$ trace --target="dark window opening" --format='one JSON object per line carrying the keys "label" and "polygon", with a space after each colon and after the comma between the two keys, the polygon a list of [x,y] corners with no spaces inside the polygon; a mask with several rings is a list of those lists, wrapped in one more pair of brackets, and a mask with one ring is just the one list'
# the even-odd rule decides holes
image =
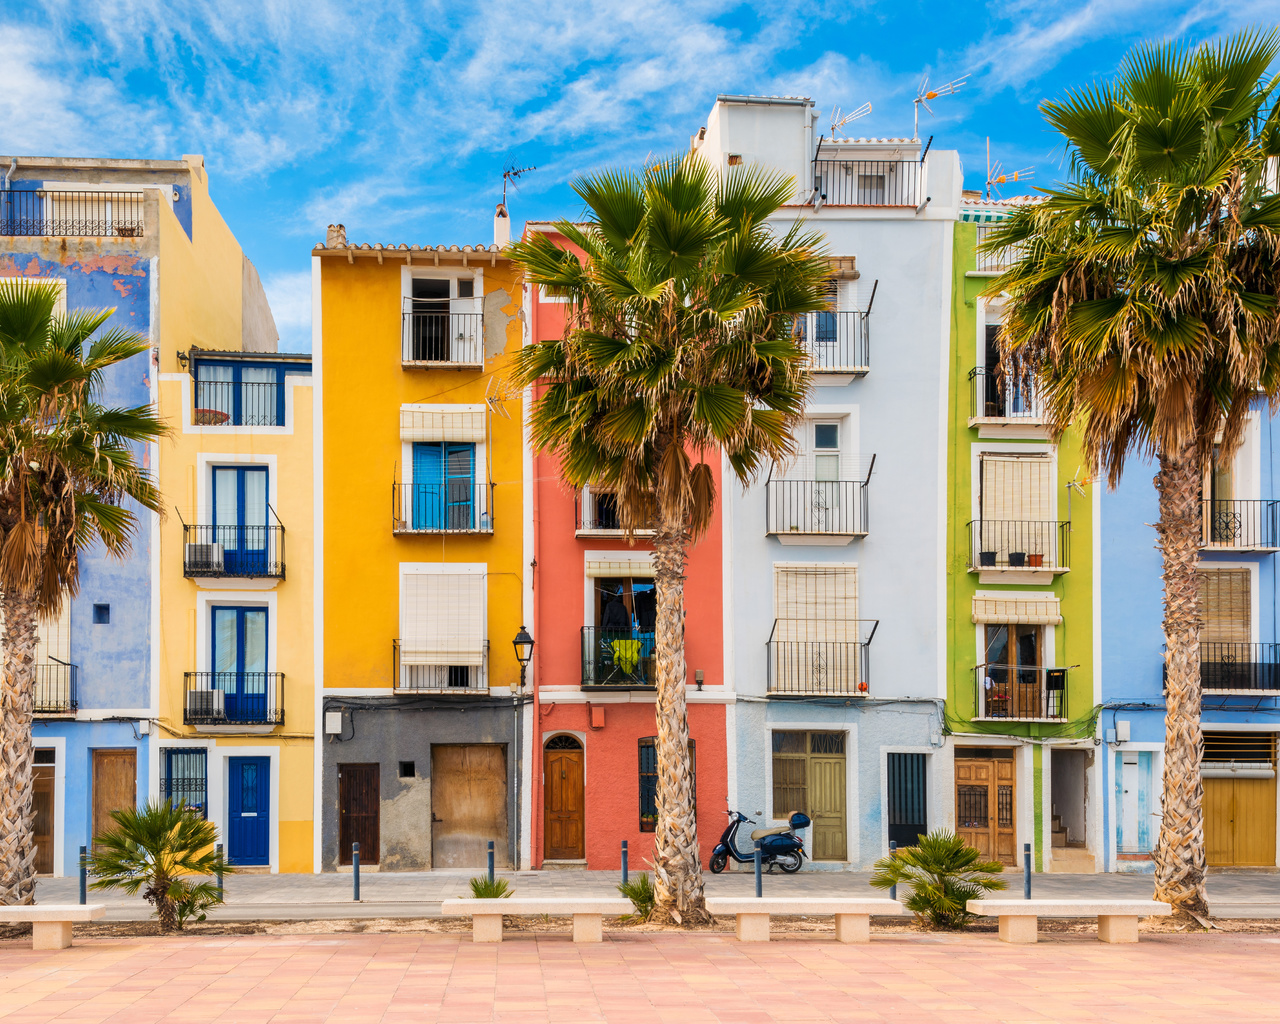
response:
{"label": "dark window opening", "polygon": [[[657,809],[658,768],[656,750],[656,737],[639,738],[639,812],[641,832],[652,832],[656,831]],[[696,765],[695,740],[689,739],[688,744],[690,767],[690,785],[696,819]]]}
{"label": "dark window opening", "polygon": [[56,750],[53,748],[37,748],[34,750],[33,763],[39,765],[51,765],[56,763]]}
{"label": "dark window opening", "polygon": [[110,605],[103,603],[95,603],[92,607],[92,622],[95,624],[110,624]]}
{"label": "dark window opening", "polygon": [[399,778],[412,778],[416,777],[416,766],[414,761],[399,761]]}
{"label": "dark window opening", "polygon": [[887,758],[888,788],[888,839],[900,846],[916,846],[919,836],[927,833],[926,754],[888,753]]}
{"label": "dark window opening", "polygon": [[474,297],[474,279],[464,278],[459,278],[457,284],[457,298],[469,298]]}

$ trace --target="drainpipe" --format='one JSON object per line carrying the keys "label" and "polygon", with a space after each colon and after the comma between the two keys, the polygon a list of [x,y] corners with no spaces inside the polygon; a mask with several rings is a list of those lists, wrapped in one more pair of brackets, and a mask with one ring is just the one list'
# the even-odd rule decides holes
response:
{"label": "drainpipe", "polygon": [[[11,209],[12,199],[8,194],[11,187],[10,183],[12,176],[16,171],[18,164],[18,160],[16,156],[11,158],[11,164],[9,168],[5,173],[3,179],[3,190],[5,193],[5,198],[6,206],[10,207],[10,215]],[[3,219],[7,221],[12,219],[11,216],[7,216]]]}

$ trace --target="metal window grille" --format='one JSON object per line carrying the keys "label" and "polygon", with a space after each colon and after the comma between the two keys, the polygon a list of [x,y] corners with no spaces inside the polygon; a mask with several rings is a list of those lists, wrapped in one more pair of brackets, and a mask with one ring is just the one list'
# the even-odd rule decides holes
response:
{"label": "metal window grille", "polygon": [[[656,830],[658,810],[658,769],[656,749],[656,737],[645,737],[638,740],[639,768],[639,831],[644,832],[652,832]],[[696,751],[695,740],[689,739],[688,744],[691,777],[690,781],[694,810],[696,818]]]}
{"label": "metal window grille", "polygon": [[887,758],[888,792],[888,837],[899,845],[915,845],[917,838],[927,830],[926,755],[921,753],[888,753]]}
{"label": "metal window grille", "polygon": [[185,802],[187,806],[207,818],[207,752],[203,749],[176,748],[165,750],[163,763],[165,772],[161,788],[164,797],[172,803]]}

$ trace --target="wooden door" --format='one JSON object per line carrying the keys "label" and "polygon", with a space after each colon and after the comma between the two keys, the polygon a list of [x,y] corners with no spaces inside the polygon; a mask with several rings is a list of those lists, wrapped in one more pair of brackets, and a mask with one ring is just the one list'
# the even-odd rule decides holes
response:
{"label": "wooden door", "polygon": [[551,860],[576,860],[585,858],[584,833],[584,774],[583,753],[581,749],[545,749],[544,754],[544,824],[545,830],[544,857]]}
{"label": "wooden door", "polygon": [[380,855],[380,765],[374,764],[338,764],[339,801],[339,865],[352,865],[352,843],[360,843],[361,864],[378,864]]}
{"label": "wooden door", "polygon": [[811,755],[809,763],[809,804],[813,827],[813,847],[811,855],[814,860],[843,861],[847,859],[845,825],[846,815],[845,756]]}
{"label": "wooden door", "polygon": [[494,841],[495,866],[509,867],[506,746],[498,744],[471,744],[467,745],[433,745],[432,750],[432,866],[438,868],[478,868],[487,865],[487,842]]}
{"label": "wooden door", "polygon": [[136,770],[136,751],[132,749],[120,750],[94,750],[93,755],[92,803],[93,811],[93,833],[95,837],[116,827],[110,812],[136,805],[137,793]]}
{"label": "wooden door", "polygon": [[55,765],[35,765],[33,769],[33,829],[36,854],[34,865],[37,874],[51,875],[54,871]]}
{"label": "wooden door", "polygon": [[984,859],[993,859],[1010,866],[1017,865],[1014,789],[1014,763],[1012,759],[979,759],[957,758],[955,762],[957,795],[957,833],[967,844],[979,850]]}
{"label": "wooden door", "polygon": [[1203,782],[1206,855],[1208,865],[1212,867],[1274,867],[1276,863],[1276,782],[1274,778],[1205,778]]}

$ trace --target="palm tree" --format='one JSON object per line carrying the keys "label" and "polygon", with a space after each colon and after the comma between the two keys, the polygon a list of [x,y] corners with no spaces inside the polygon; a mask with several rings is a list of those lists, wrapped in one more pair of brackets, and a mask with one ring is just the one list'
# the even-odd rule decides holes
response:
{"label": "palm tree", "polygon": [[137,446],[158,438],[166,429],[150,408],[110,408],[97,403],[107,369],[150,348],[145,338],[117,328],[99,332],[115,310],[54,314],[60,291],[54,283],[0,282],[0,606],[4,621],[3,666],[0,676],[0,905],[28,904],[34,902],[31,745],[37,615],[56,616],[63,601],[77,591],[80,554],[97,539],[116,557],[127,553],[138,516],[120,503],[125,496],[153,512],[160,509],[160,495],[136,459]]}
{"label": "palm tree", "polygon": [[1041,108],[1067,141],[1072,180],[1050,190],[989,235],[987,251],[1010,247],[1019,255],[1009,270],[993,282],[988,294],[1007,293],[1003,358],[1007,368],[1022,359],[1037,369],[1057,436],[1075,421],[1082,430],[1086,455],[1114,488],[1130,455],[1156,459],[1160,519],[1156,528],[1163,565],[1167,684],[1162,826],[1155,855],[1156,897],[1195,917],[1207,916],[1200,763],[1202,748],[1196,567],[1201,536],[1201,477],[1215,444],[1228,459],[1240,444],[1250,407],[1264,394],[1275,409],[1280,398],[1280,196],[1276,195],[1275,158],[1280,149],[1275,78],[1266,77],[1279,47],[1274,33],[1249,33],[1189,50],[1174,45],[1140,46],[1128,57],[1115,81],[1081,90]]}
{"label": "palm tree", "polygon": [[791,178],[738,167],[722,179],[696,156],[658,162],[641,172],[609,171],[579,179],[572,187],[586,204],[586,223],[557,223],[557,229],[582,256],[537,233],[510,248],[529,282],[568,300],[568,324],[563,338],[524,348],[509,373],[516,387],[535,387],[530,427],[535,447],[557,455],[564,480],[574,488],[596,483],[616,491],[622,525],[628,532],[652,526],[656,599],[658,817],[655,832],[656,920],[687,924],[707,920],[688,755],[683,589],[687,550],[711,522],[716,494],[708,455],[719,456],[745,486],[767,462],[794,455],[792,429],[802,414],[810,383],[807,358],[793,331],[797,316],[826,308],[825,282],[830,270],[817,236],[794,226],[779,237],[765,224],[768,217],[795,195]]}

